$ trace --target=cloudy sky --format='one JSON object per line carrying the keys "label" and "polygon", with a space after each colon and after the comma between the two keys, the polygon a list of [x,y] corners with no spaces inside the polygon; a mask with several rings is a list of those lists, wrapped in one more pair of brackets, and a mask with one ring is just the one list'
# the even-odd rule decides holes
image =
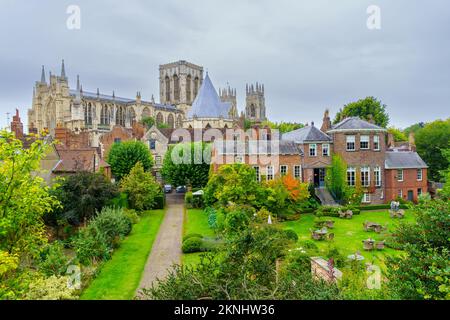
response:
{"label": "cloudy sky", "polygon": [[[6,112],[13,113],[15,108],[19,108],[24,118],[31,103],[33,83],[40,78],[40,67],[45,64],[46,72],[60,73],[60,60],[65,59],[70,85],[75,87],[76,75],[80,74],[83,90],[95,92],[98,86],[102,93],[111,94],[114,89],[117,96],[133,97],[138,90],[147,101],[153,93],[158,100],[158,65],[182,59],[205,66],[216,88],[229,84],[237,89],[239,110],[245,108],[245,83],[257,82],[265,84],[267,113],[271,121],[321,122],[324,109],[329,108],[333,116],[345,103],[369,96],[375,96],[387,105],[392,125],[404,127],[419,121],[450,117],[450,3],[445,0],[416,1],[388,0],[355,0],[263,1],[259,0],[121,1],[48,1],[0,0],[0,127],[6,126]],[[65,24],[68,16],[66,12],[68,5],[78,5],[81,10],[81,30],[69,30]],[[367,7],[377,4],[381,10],[381,30],[367,29]]]}

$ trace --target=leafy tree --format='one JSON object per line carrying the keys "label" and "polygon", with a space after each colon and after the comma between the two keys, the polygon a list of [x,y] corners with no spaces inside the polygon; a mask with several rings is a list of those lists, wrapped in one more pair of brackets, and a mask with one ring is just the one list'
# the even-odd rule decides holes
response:
{"label": "leafy tree", "polygon": [[[447,200],[450,199],[450,165],[447,169],[442,171],[441,174],[445,181],[444,187],[443,188],[440,193],[440,196]],[[442,152],[444,156],[450,164],[450,148],[448,149],[442,150]]]}
{"label": "leafy tree", "polygon": [[176,186],[183,185],[190,185],[196,188],[202,188],[207,184],[209,175],[210,166],[209,161],[211,154],[211,145],[206,143],[198,142],[193,143],[181,143],[170,147],[166,153],[163,162],[161,173],[166,182]]}
{"label": "leafy tree", "polygon": [[290,175],[287,175],[282,177],[282,181],[284,186],[288,192],[289,197],[290,201],[294,202],[295,203],[306,201],[310,196],[307,183],[303,183],[299,180],[294,178]]}
{"label": "leafy tree", "polygon": [[30,256],[34,256],[38,253],[41,246],[46,243],[45,230],[43,215],[50,212],[59,205],[58,200],[50,194],[50,188],[45,184],[43,179],[36,174],[39,170],[41,160],[49,149],[50,145],[43,140],[37,140],[31,144],[29,148],[24,149],[21,141],[15,138],[13,133],[1,130],[0,135],[0,252],[6,252],[13,255],[17,254],[22,259]]}
{"label": "leafy tree", "polygon": [[450,267],[450,255],[449,251],[450,245],[450,202],[439,200],[421,202],[411,209],[416,218],[416,223],[402,223],[394,233],[394,241],[406,251],[407,255],[396,257],[389,257],[387,261],[389,285],[392,291],[401,299],[450,299],[450,277],[448,271]]}
{"label": "leafy tree", "polygon": [[388,133],[390,133],[393,135],[394,139],[394,141],[398,142],[399,141],[408,141],[408,139],[405,133],[399,129],[394,127],[390,127],[389,129],[388,127]]}
{"label": "leafy tree", "polygon": [[66,223],[74,225],[78,225],[91,218],[107,204],[111,200],[117,195],[117,188],[103,175],[99,173],[94,173],[85,171],[68,176],[53,193],[63,206],[55,210],[54,214],[45,214],[45,220],[47,224],[57,227]]}
{"label": "leafy tree", "polygon": [[217,173],[213,173],[204,191],[205,204],[210,206],[216,203],[220,206],[227,206],[231,203],[240,204],[256,205],[257,201],[257,196],[261,191],[261,187],[256,180],[256,171],[248,165],[237,163],[220,166]]}
{"label": "leafy tree", "polygon": [[107,158],[107,162],[111,165],[111,170],[113,175],[119,180],[129,173],[134,166],[140,161],[145,171],[147,171],[151,169],[153,165],[153,159],[151,154],[148,148],[143,142],[139,141],[124,141],[126,142],[117,143],[113,144]]}
{"label": "leafy tree", "polygon": [[405,135],[405,136],[409,136],[409,135],[411,132],[415,134],[426,125],[425,124],[424,122],[420,122],[415,124],[414,124],[404,129],[403,131]]}
{"label": "leafy tree", "polygon": [[152,209],[155,205],[157,196],[160,196],[161,192],[161,186],[156,181],[152,174],[144,171],[142,164],[138,162],[128,175],[127,175],[121,180],[120,187],[120,191],[127,194],[130,208],[138,210],[147,210]]}
{"label": "leafy tree", "polygon": [[352,102],[347,104],[337,112],[334,123],[337,123],[348,117],[359,117],[366,120],[370,120],[373,119],[376,124],[382,127],[387,127],[389,121],[389,117],[386,111],[386,105],[382,104],[382,102],[378,100],[374,97],[366,97],[365,99],[361,99],[356,102]]}
{"label": "leafy tree", "polygon": [[429,167],[429,179],[435,181],[440,181],[442,178],[440,171],[445,170],[449,167],[450,162],[441,151],[450,147],[450,118],[446,120],[437,120],[426,125],[416,133],[415,138],[416,147],[419,154]]}

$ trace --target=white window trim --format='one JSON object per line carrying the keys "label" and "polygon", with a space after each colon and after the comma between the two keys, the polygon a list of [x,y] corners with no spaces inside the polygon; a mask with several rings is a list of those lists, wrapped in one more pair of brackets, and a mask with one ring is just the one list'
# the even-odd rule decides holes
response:
{"label": "white window trim", "polygon": [[[382,185],[381,168],[377,166],[377,167],[374,168],[374,172],[375,184],[376,187],[381,187]],[[378,174],[378,180],[377,178],[376,171]]]}
{"label": "white window trim", "polygon": [[[273,180],[274,178],[274,170],[273,166],[267,166],[266,169],[266,174],[267,172],[266,179],[268,181]],[[269,168],[271,172],[271,175],[270,173],[271,178],[269,180]]]}
{"label": "white window trim", "polygon": [[[375,135],[374,138],[374,151],[380,151],[380,137],[377,135]],[[375,143],[375,140],[377,140],[377,143]]]}
{"label": "white window trim", "polygon": [[[300,179],[301,181],[302,177],[302,172],[301,165],[295,165],[294,168],[294,178],[296,179]],[[296,175],[296,170],[298,167],[298,178]]]}
{"label": "white window trim", "polygon": [[397,196],[403,199],[403,190],[401,189],[397,190],[400,192],[397,192]]}
{"label": "white window trim", "polygon": [[370,203],[371,201],[370,193],[365,193],[363,194],[362,203]]}
{"label": "white window trim", "polygon": [[283,174],[286,175],[288,174],[288,165],[280,165],[280,175],[283,175],[282,171],[282,167],[285,167],[286,168],[286,172]]}
{"label": "white window trim", "polygon": [[[330,156],[330,145],[328,144],[322,144],[322,156]],[[324,150],[327,150],[327,154],[324,153]],[[326,149],[325,147],[326,145]]]}
{"label": "white window trim", "polygon": [[[419,168],[419,170],[418,168],[416,174],[417,178],[417,181],[423,181],[423,169]],[[420,180],[419,177],[419,171],[420,173]]]}
{"label": "white window trim", "polygon": [[[371,182],[370,167],[367,166],[366,168],[365,166],[360,168],[361,178],[361,183],[362,187],[369,187]],[[362,178],[364,173],[366,173],[367,171],[367,176],[368,178],[366,184],[364,184],[362,183],[363,179]]]}
{"label": "white window trim", "polygon": [[[403,182],[404,180],[404,173],[403,169],[398,169],[397,172],[397,181],[399,182]],[[399,174],[401,171],[401,178],[400,180],[400,176]]]}
{"label": "white window trim", "polygon": [[[368,135],[361,135],[360,138],[360,149],[363,150],[370,150],[370,136]],[[367,148],[362,148],[361,145],[362,142],[367,142]],[[364,140],[362,139],[364,136]]]}
{"label": "white window trim", "polygon": [[[310,157],[316,157],[317,155],[317,144],[309,144],[309,153],[308,153]],[[314,155],[311,155],[311,150],[314,150]],[[314,146],[314,148],[311,147]]]}
{"label": "white window trim", "polygon": [[[346,151],[356,151],[356,137],[353,135],[347,135],[346,138]],[[349,143],[353,143],[354,148],[353,149],[349,149],[348,146]],[[349,141],[349,139],[349,138],[353,138],[351,139],[350,140],[354,140],[353,141]]]}
{"label": "white window trim", "polygon": [[[356,168],[354,167],[348,167],[347,170],[347,184],[352,187],[356,185]],[[350,184],[350,180],[348,179],[348,175],[349,173],[353,173],[353,184]]]}

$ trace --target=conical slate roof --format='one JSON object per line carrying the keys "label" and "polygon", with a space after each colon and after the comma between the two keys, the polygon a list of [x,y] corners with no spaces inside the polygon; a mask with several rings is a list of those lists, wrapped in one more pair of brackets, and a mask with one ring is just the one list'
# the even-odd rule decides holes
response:
{"label": "conical slate roof", "polygon": [[231,107],[231,103],[227,102],[222,102],[219,97],[209,77],[208,73],[206,73],[206,76],[192,105],[191,109],[188,113],[186,118],[191,119],[194,117],[203,118],[217,118],[221,117],[226,118],[230,118],[229,113]]}

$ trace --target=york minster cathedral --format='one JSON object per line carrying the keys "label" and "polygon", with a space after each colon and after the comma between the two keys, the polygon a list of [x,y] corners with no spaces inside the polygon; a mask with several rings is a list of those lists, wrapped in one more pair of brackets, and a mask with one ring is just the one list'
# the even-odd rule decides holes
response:
{"label": "york minster cathedral", "polygon": [[[116,126],[131,128],[141,120],[147,117],[153,117],[158,126],[162,124],[170,128],[220,128],[229,127],[238,121],[239,116],[236,98],[236,89],[228,87],[217,92],[210,79],[208,73],[204,74],[203,67],[183,60],[159,66],[159,81],[160,87],[159,102],[155,102],[153,95],[150,101],[141,100],[141,93],[137,92],[134,98],[125,98],[116,96],[114,90],[111,95],[105,94],[98,89],[91,91],[84,90],[78,75],[74,89],[70,87],[63,59],[59,76],[49,73],[48,81],[44,67],[42,65],[41,79],[34,84],[32,108],[28,110],[28,124],[29,132],[40,132],[45,129],[53,136],[56,128],[66,128],[73,132],[89,132],[91,145],[97,147],[100,136],[110,131]],[[264,95],[264,85],[258,84],[247,85],[246,92],[245,118],[255,121],[266,121],[266,111]]]}

